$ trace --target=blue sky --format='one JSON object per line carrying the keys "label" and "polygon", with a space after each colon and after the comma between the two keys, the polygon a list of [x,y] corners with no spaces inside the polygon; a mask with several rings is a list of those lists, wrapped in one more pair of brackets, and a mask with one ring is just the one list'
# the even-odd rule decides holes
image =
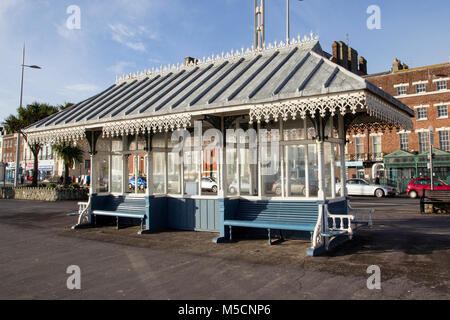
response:
{"label": "blue sky", "polygon": [[[114,82],[116,75],[181,62],[185,56],[201,57],[250,46],[253,42],[253,0],[52,0],[0,0],[0,121],[15,111],[19,104],[21,51],[25,42],[27,49],[26,64],[38,64],[43,70],[26,70],[24,89],[24,104],[36,101],[57,104],[68,102],[78,102],[99,92]],[[412,67],[448,62],[450,51],[450,0],[413,1],[409,0],[307,0],[303,1],[291,0],[291,36],[308,34],[312,31],[319,35],[322,47],[330,53],[333,40],[345,40],[348,32],[351,46],[368,60],[369,72],[374,73],[388,70],[396,56]],[[266,43],[285,39],[285,0],[266,0]],[[378,5],[381,9],[382,30],[370,30],[365,26],[369,15],[365,12],[370,5]],[[69,30],[65,24],[70,15],[66,12],[69,5],[77,5],[81,10],[81,30]]]}

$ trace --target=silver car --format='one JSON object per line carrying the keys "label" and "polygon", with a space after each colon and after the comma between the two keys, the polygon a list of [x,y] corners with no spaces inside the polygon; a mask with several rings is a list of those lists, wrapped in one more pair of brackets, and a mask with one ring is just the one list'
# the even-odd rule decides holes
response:
{"label": "silver car", "polygon": [[[367,196],[375,196],[379,198],[383,198],[381,197],[396,195],[396,189],[392,187],[374,184],[370,184],[370,183],[362,179],[347,179],[347,185],[348,195]],[[337,183],[336,186],[337,194],[339,194],[341,187],[340,183]]]}

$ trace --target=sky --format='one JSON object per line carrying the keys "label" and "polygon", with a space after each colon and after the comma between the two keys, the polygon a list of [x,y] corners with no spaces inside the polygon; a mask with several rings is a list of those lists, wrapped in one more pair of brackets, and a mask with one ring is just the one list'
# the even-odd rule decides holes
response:
{"label": "sky", "polygon": [[[42,70],[26,69],[24,85],[24,105],[35,101],[57,105],[69,102],[79,102],[102,91],[114,83],[116,76],[164,65],[181,63],[186,55],[198,58],[250,47],[254,40],[253,0],[0,0],[0,122],[19,107],[22,55],[22,48],[26,45],[26,65],[39,65]],[[301,1],[291,0],[291,37],[308,34],[312,31],[319,36],[322,48],[331,53],[331,45],[335,40],[349,41],[351,46],[367,59],[369,73],[389,71],[396,56],[411,67],[448,62],[450,53],[450,1],[446,0],[307,0]],[[286,0],[266,0],[266,43],[285,40]],[[366,13],[370,5],[377,5],[380,9],[381,29],[370,30],[367,26],[367,21],[373,13]],[[73,18],[73,5],[80,9],[79,20]]]}

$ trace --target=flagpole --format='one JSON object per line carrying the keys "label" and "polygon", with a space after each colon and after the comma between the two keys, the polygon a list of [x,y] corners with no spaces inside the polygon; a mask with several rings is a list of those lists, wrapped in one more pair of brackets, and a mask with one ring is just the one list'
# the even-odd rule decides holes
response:
{"label": "flagpole", "polygon": [[287,44],[291,43],[290,42],[290,0],[287,0],[287,14],[286,31],[286,36]]}

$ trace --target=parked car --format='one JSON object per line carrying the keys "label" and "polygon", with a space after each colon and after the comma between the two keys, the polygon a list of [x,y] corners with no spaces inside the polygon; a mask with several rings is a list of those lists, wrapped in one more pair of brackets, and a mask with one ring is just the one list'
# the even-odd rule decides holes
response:
{"label": "parked car", "polygon": [[[397,194],[397,190],[393,187],[376,184],[372,184],[362,179],[348,179],[347,184],[348,195],[369,196],[375,196],[379,198],[389,196],[393,196]],[[337,194],[340,194],[341,185],[342,184],[338,183],[336,185]]]}
{"label": "parked car", "polygon": [[[407,195],[413,199],[418,197],[419,196],[423,196],[423,191],[426,190],[431,190],[431,179],[426,177],[422,178],[419,178],[412,180],[409,184],[407,188]],[[434,190],[450,190],[450,186],[438,179],[434,178]]]}
{"label": "parked car", "polygon": [[[306,196],[305,178],[291,178],[290,180],[291,194],[294,195],[302,196]],[[281,180],[279,179],[273,184],[272,188],[272,192],[274,192],[277,196],[281,196],[282,192],[281,185]],[[311,195],[316,194],[317,194],[318,190],[318,186],[316,181],[315,180],[311,180],[309,184],[310,193]]]}
{"label": "parked car", "polygon": [[[138,179],[138,184],[137,184],[139,189],[141,190],[145,190],[147,187],[147,185],[146,178],[139,176]],[[136,185],[135,177],[134,176],[130,178],[129,183],[129,189],[135,189]]]}
{"label": "parked car", "polygon": [[[249,193],[250,189],[250,185],[248,180],[247,179],[243,179],[241,180],[240,189],[242,193]],[[238,184],[237,180],[233,180],[228,189],[230,194],[234,194],[237,192],[238,188]]]}
{"label": "parked car", "polygon": [[205,190],[213,192],[213,193],[217,193],[218,189],[218,185],[216,181],[213,178],[205,177],[201,179],[201,186],[202,190]]}

